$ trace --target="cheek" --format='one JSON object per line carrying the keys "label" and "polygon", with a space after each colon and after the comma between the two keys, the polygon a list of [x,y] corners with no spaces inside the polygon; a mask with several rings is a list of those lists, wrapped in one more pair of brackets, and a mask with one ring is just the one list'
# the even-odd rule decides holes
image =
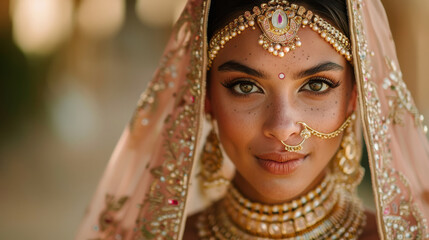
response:
{"label": "cheek", "polygon": [[258,116],[260,116],[257,109],[253,108],[243,108],[239,102],[233,102],[229,93],[220,87],[213,87],[211,93],[211,98],[216,100],[211,102],[211,109],[215,119],[216,119],[219,130],[220,140],[224,149],[231,159],[231,160],[238,159],[242,159],[248,150],[251,140],[257,133],[257,128]]}
{"label": "cheek", "polygon": [[344,82],[330,93],[328,97],[322,100],[313,101],[313,100],[303,103],[303,113],[307,122],[305,122],[316,129],[316,130],[327,133],[336,130],[349,115],[348,110],[351,94],[351,88],[347,82]]}
{"label": "cheek", "polygon": [[[315,129],[322,132],[329,133],[338,129],[349,115],[348,110],[348,106],[351,94],[348,84],[343,84],[333,93],[331,98],[327,99],[319,108],[315,108],[307,112],[313,112],[313,116],[319,116],[316,121],[312,120]],[[313,140],[311,144],[315,164],[319,164],[322,166],[326,166],[333,157],[335,157],[336,152],[340,145],[342,139],[343,133],[333,139],[323,139],[313,136],[312,135]]]}

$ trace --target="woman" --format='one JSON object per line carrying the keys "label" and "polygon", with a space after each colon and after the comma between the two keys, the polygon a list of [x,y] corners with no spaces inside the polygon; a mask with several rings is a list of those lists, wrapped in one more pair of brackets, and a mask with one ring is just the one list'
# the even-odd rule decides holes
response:
{"label": "woman", "polygon": [[[429,148],[421,126],[422,120],[402,80],[384,13],[380,3],[375,1],[250,1],[207,1],[195,0],[189,2],[177,24],[155,77],[142,96],[132,122],[125,131],[115,151],[78,235],[78,239],[269,239],[324,239],[329,238],[378,239],[425,239],[429,204],[426,198],[429,185],[424,171],[428,168]],[[362,126],[369,157],[376,208],[376,216],[364,210],[354,191],[362,176],[360,164],[360,126]],[[192,182],[200,182],[207,187],[230,184],[226,194],[218,195],[219,199],[187,219],[188,215],[204,199],[191,191]],[[222,156],[230,158],[236,170],[231,180],[222,173]],[[193,169],[201,155],[201,170]],[[210,118],[212,125],[204,123],[204,117]],[[203,136],[208,129],[212,129],[205,140]]]}

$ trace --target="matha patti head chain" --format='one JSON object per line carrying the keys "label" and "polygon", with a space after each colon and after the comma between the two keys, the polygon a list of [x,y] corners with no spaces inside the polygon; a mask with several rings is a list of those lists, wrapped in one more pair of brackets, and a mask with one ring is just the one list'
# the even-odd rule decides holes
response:
{"label": "matha patti head chain", "polygon": [[247,11],[231,22],[213,36],[209,43],[208,58],[208,69],[210,69],[215,58],[228,41],[240,34],[248,28],[256,29],[257,24],[262,32],[257,43],[266,50],[275,56],[282,57],[287,53],[303,45],[297,34],[300,28],[308,27],[320,35],[324,40],[330,44],[351,63],[352,61],[351,47],[349,39],[337,29],[319,16],[301,6],[295,4],[291,4],[287,1],[276,0],[272,0],[267,3],[263,3],[260,7],[255,6],[251,12]]}

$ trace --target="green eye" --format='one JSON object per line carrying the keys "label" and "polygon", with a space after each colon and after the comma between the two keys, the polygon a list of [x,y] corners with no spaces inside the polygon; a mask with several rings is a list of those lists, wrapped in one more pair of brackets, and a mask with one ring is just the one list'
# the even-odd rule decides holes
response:
{"label": "green eye", "polygon": [[313,92],[323,92],[328,90],[331,86],[323,80],[311,80],[305,85],[304,86],[302,89],[307,90]]}
{"label": "green eye", "polygon": [[221,83],[225,88],[226,88],[233,94],[237,96],[244,97],[246,97],[254,93],[264,93],[263,89],[256,83],[252,81],[245,79],[239,79],[237,80],[228,81]]}
{"label": "green eye", "polygon": [[322,91],[322,89],[325,89],[327,85],[327,84],[320,82],[312,82],[314,83],[309,83],[309,88],[313,91]]}
{"label": "green eye", "polygon": [[234,91],[239,94],[248,94],[256,92],[260,92],[259,91],[258,87],[254,84],[250,82],[238,82],[233,88]]}

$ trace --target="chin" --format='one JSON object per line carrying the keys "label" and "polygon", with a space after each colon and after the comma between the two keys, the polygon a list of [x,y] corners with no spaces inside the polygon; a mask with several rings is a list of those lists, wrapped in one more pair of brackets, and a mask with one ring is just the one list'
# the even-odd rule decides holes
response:
{"label": "chin", "polygon": [[257,184],[257,186],[254,186],[255,190],[262,196],[266,197],[266,202],[271,204],[282,203],[286,201],[292,200],[299,197],[304,191],[309,186],[302,181],[297,180],[293,179],[272,179],[264,182],[260,181]]}
{"label": "chin", "polygon": [[274,204],[283,203],[298,198],[312,188],[321,178],[321,174],[323,171],[323,166],[316,164],[315,159],[309,156],[306,156],[293,171],[286,171],[282,173],[283,169],[276,169],[280,166],[263,166],[256,157],[254,161],[250,161],[244,166],[239,166],[243,169],[237,169],[235,184],[244,196],[254,200],[254,201],[269,204]]}

